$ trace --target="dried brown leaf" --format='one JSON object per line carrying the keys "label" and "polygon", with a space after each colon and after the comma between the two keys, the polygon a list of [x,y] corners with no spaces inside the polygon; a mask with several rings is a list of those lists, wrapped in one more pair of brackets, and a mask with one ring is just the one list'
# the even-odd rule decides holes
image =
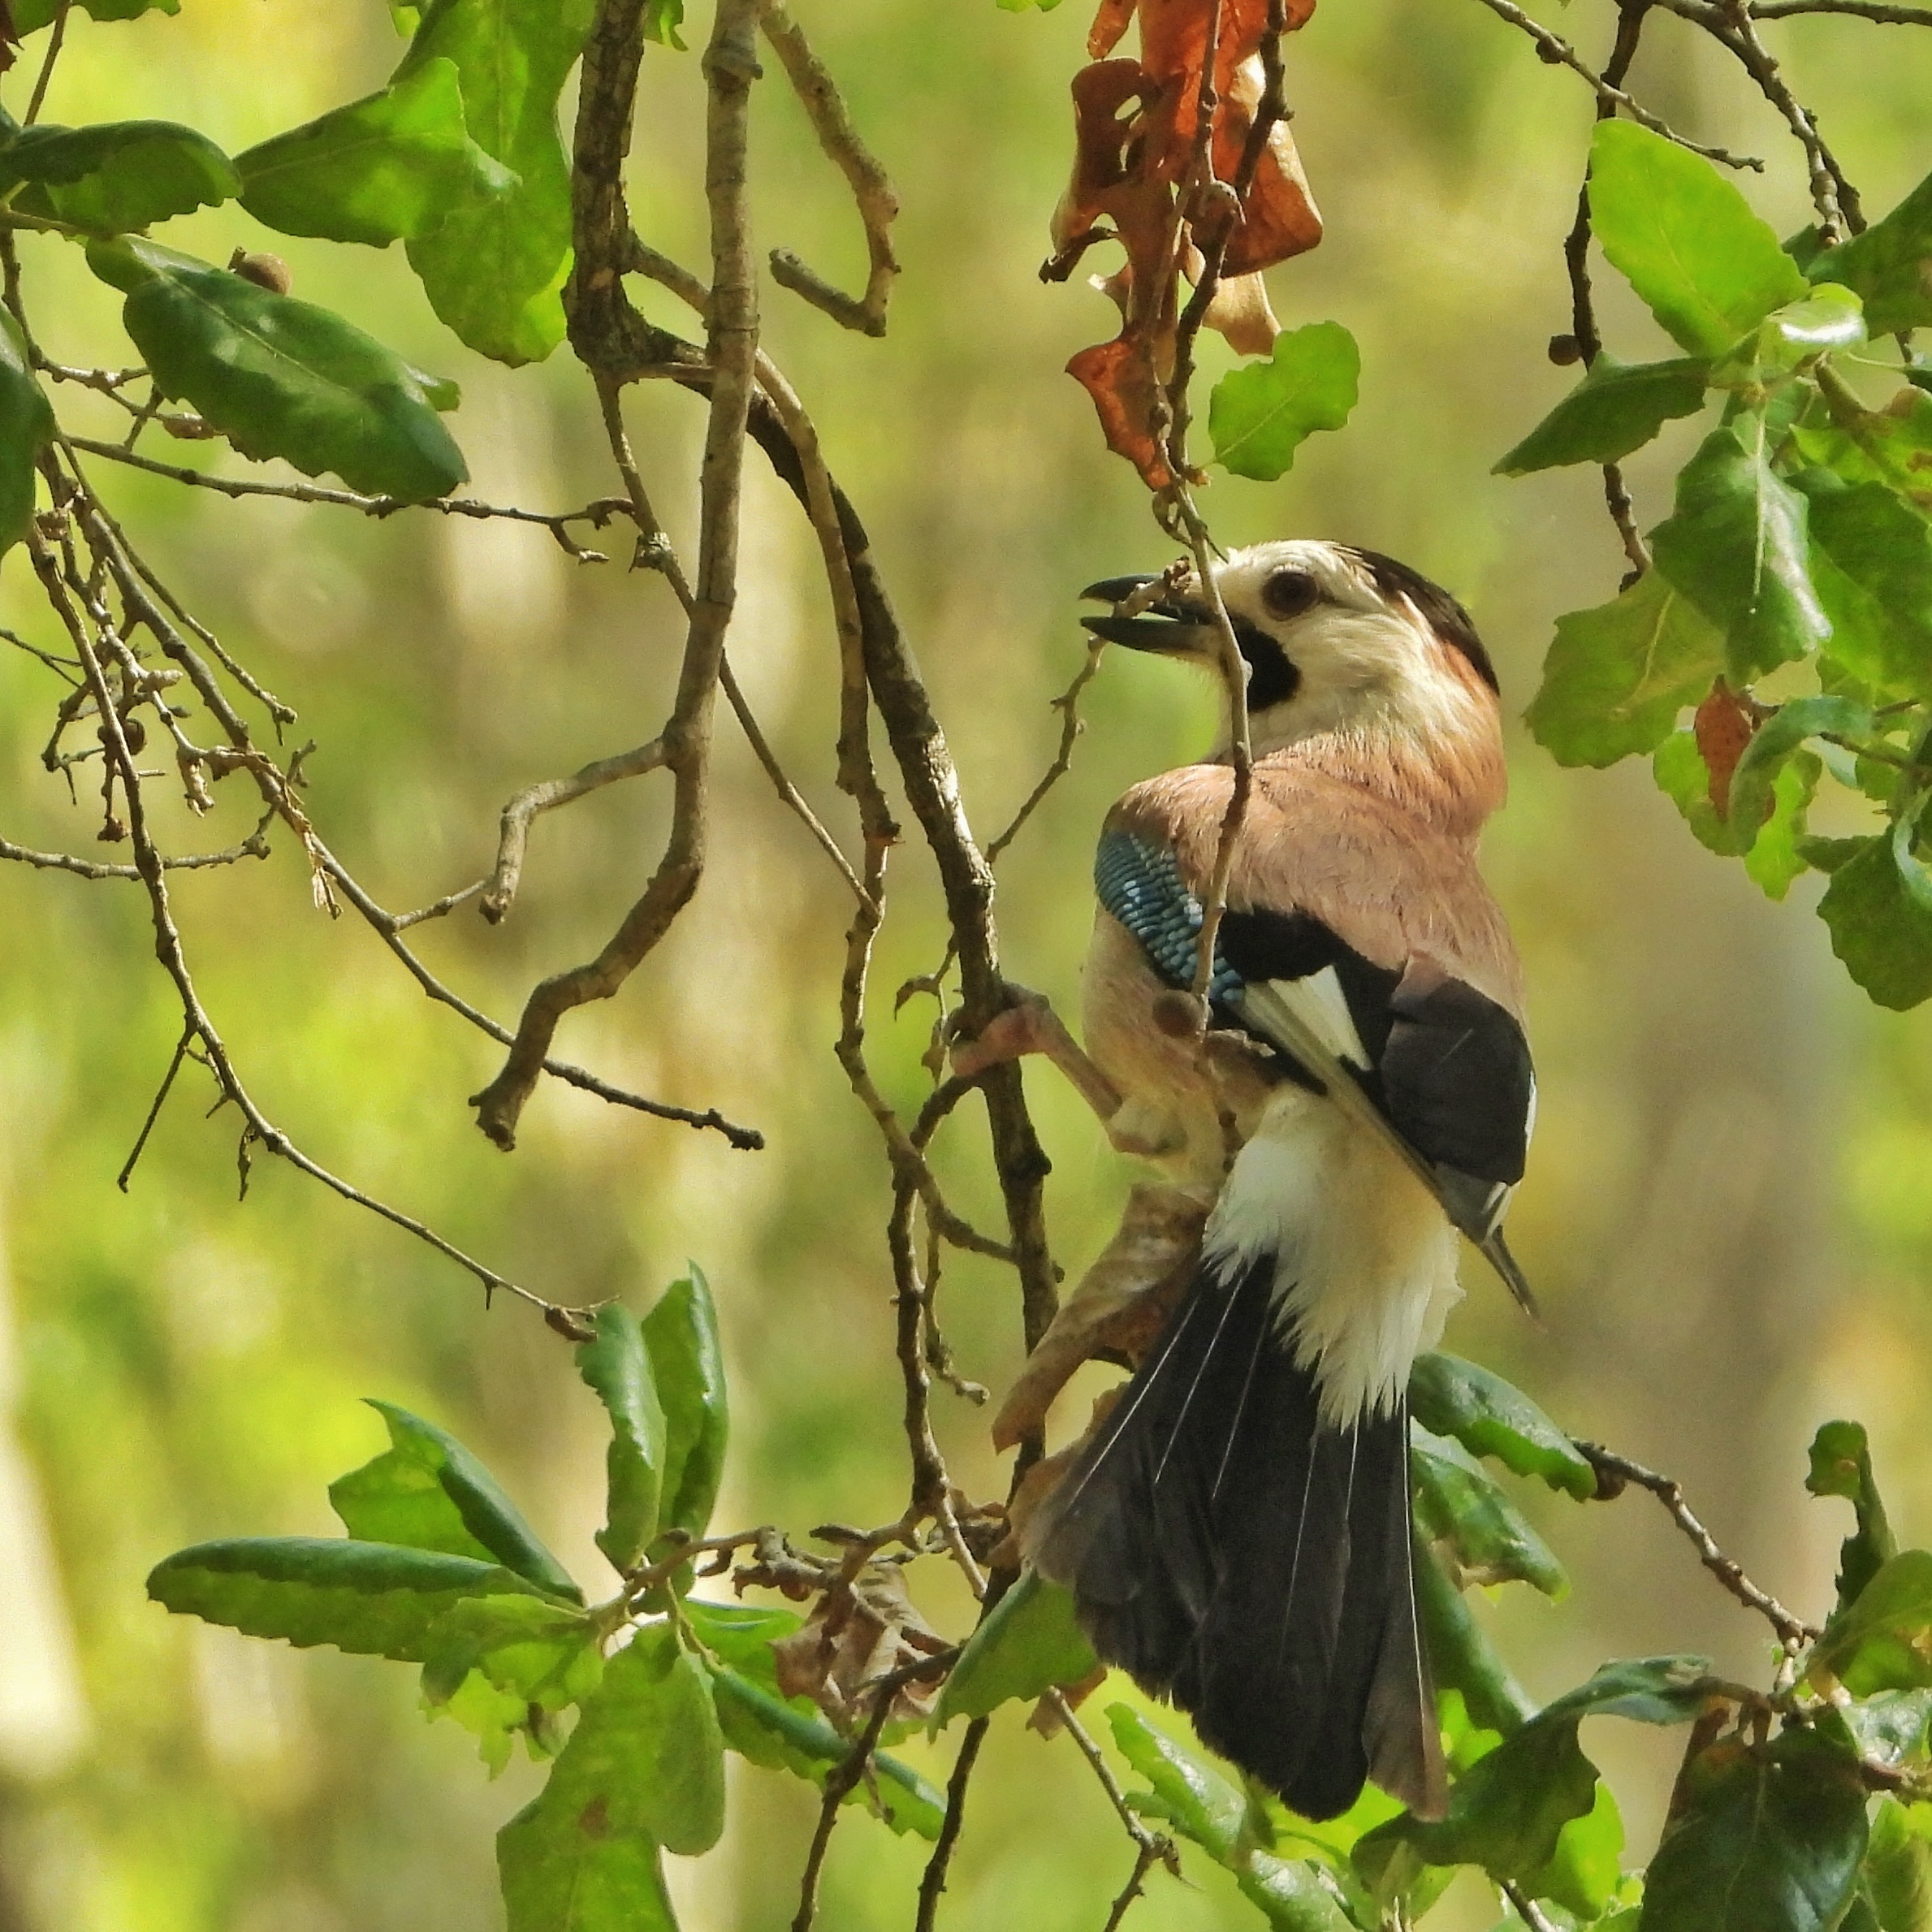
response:
{"label": "dried brown leaf", "polygon": [[[867,1563],[854,1578],[836,1582],[823,1593],[807,1622],[793,1634],[772,1644],[778,1684],[785,1696],[810,1696],[836,1727],[848,1731],[868,1710],[872,1687],[894,1671],[949,1647],[924,1620],[907,1595],[902,1569],[897,1565]],[[892,1716],[914,1722],[928,1716],[940,1684],[937,1677],[902,1684],[893,1695]]]}
{"label": "dried brown leaf", "polygon": [[1711,804],[1720,815],[1728,816],[1730,785],[1735,769],[1757,728],[1757,715],[1749,702],[1719,678],[1694,713],[1693,730],[1698,750],[1709,774],[1709,793]]}

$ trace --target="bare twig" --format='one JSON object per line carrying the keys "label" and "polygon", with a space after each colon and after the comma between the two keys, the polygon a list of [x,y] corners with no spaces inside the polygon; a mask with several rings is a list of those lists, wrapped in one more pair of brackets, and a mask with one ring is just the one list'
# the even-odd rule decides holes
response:
{"label": "bare twig", "polygon": [[1624,111],[1641,125],[1696,153],[1732,168],[1763,172],[1762,158],[1735,154],[1722,148],[1704,145],[1684,137],[1608,79],[1594,72],[1578,57],[1569,43],[1535,20],[1512,0],[1479,0],[1497,16],[1527,34],[1537,45],[1540,56],[1548,63],[1564,66],[1581,77],[1606,106]]}
{"label": "bare twig", "polygon": [[963,1825],[965,1808],[970,1779],[989,1726],[990,1719],[983,1716],[970,1721],[947,1786],[947,1805],[940,1831],[921,1878],[914,1932],[933,1932],[940,1900],[944,1891],[950,1863]]}
{"label": "bare twig", "polygon": [[1818,1629],[1803,1622],[1749,1579],[1735,1560],[1726,1554],[1688,1506],[1678,1482],[1600,1445],[1580,1441],[1575,1446],[1597,1472],[1599,1499],[1611,1500],[1627,1485],[1633,1482],[1656,1496],[1696,1550],[1701,1562],[1740,1602],[1765,1617],[1783,1645],[1802,1645],[1817,1640]]}
{"label": "bare twig", "polygon": [[498,857],[478,908],[486,921],[499,923],[510,909],[518,888],[531,824],[536,817],[615,782],[661,768],[667,760],[661,737],[628,751],[588,763],[568,777],[542,781],[526,788],[506,803],[501,813]]}
{"label": "bare twig", "polygon": [[128,1192],[131,1178],[162,1110],[184,1060],[197,1043],[197,1035],[192,1031],[184,1031],[179,1038],[172,1057],[133,1146],[116,1179],[116,1186],[122,1193]]}
{"label": "bare twig", "polygon": [[[447,516],[516,521],[545,528],[567,553],[579,562],[606,562],[605,554],[579,545],[568,534],[568,525],[584,522],[601,529],[628,506],[623,498],[602,499],[574,512],[555,514],[487,504],[474,499],[447,498],[415,501],[386,495],[372,495],[312,483],[283,483],[215,476],[193,468],[153,459],[120,445],[77,436],[67,438],[76,449],[184,484],[213,491],[231,498],[265,497],[298,503],[348,508],[378,520],[408,510],[430,510]],[[97,372],[69,372],[69,379]]]}
{"label": "bare twig", "polygon": [[1877,23],[1932,26],[1932,9],[1883,3],[1883,0],[1761,0],[1749,7],[1750,16],[1755,19],[1781,18],[1807,14],[1832,14],[1858,17]]}
{"label": "bare twig", "polygon": [[890,242],[890,227],[898,212],[898,202],[882,166],[865,145],[829,73],[818,59],[780,0],[760,0],[759,22],[806,111],[823,153],[845,174],[865,231],[870,261],[867,284],[863,296],[854,300],[820,277],[790,250],[775,249],[770,258],[774,279],[848,328],[876,338],[885,334],[890,290],[899,269]]}
{"label": "bare twig", "polygon": [[[658,868],[642,895],[595,959],[543,980],[529,996],[504,1069],[474,1099],[479,1128],[501,1148],[514,1146],[517,1123],[563,1015],[589,1001],[612,996],[658,943],[696,889],[706,863],[709,769],[714,702],[726,633],[735,601],[742,447],[754,369],[758,332],[757,292],[747,225],[746,155],[750,88],[759,71],[755,58],[756,0],[720,0],[703,63],[708,88],[707,179],[714,270],[709,318],[710,413],[701,470],[701,526],[695,600],[672,714],[662,735],[673,783],[672,826]],[[580,150],[589,118],[594,137],[620,146],[628,133],[629,95],[623,99],[621,123],[603,126],[614,104],[590,82],[588,66],[580,106]],[[586,235],[580,205],[577,278],[594,271],[583,249],[607,238]]]}
{"label": "bare twig", "polygon": [[1554,1924],[1541,1911],[1533,1899],[1515,1882],[1505,1880],[1501,1882],[1500,1889],[1530,1932],[1558,1932]]}
{"label": "bare twig", "polygon": [[32,90],[22,124],[31,127],[38,119],[56,63],[61,52],[73,0],[57,0],[49,43]]}
{"label": "bare twig", "polygon": [[[65,853],[38,851],[0,838],[0,860],[19,862],[35,868],[63,871],[91,880],[139,880],[142,875],[136,867],[89,861]],[[160,864],[166,871],[202,870],[231,865],[246,858],[266,858],[270,856],[265,821],[240,844],[221,851],[178,856],[161,855]]]}
{"label": "bare twig", "polygon": [[1090,641],[1083,666],[1065,692],[1051,702],[1051,707],[1061,712],[1061,733],[1056,755],[1006,828],[988,845],[985,857],[989,867],[995,864],[1057,783],[1070,771],[1074,746],[1085,728],[1078,711],[1078,698],[1098,671],[1107,641],[1096,637]]}
{"label": "bare twig", "polygon": [[1126,1886],[1114,1900],[1102,1932],[1117,1932],[1133,1904],[1143,1894],[1145,1879],[1155,1865],[1160,1862],[1160,1852],[1152,1843],[1138,1846],[1134,1866]]}

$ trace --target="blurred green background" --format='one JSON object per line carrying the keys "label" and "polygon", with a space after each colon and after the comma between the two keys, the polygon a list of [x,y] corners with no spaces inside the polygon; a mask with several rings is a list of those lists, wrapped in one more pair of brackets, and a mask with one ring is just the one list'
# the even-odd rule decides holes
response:
{"label": "blurred green background", "polygon": [[[157,1558],[214,1536],[335,1530],[323,1491],[382,1440],[361,1395],[399,1401],[454,1428],[594,1588],[601,1446],[567,1349],[507,1303],[486,1315],[472,1286],[428,1251],[266,1160],[236,1201],[233,1130],[188,1069],[124,1198],[112,1186],[178,1031],[134,891],[0,868],[0,1932],[456,1932],[499,1922],[491,1835],[534,1787],[527,1766],[486,1783],[468,1739],[424,1725],[407,1669],[251,1643],[145,1601],[142,1579]],[[1513,800],[1486,842],[1526,959],[1543,1098],[1515,1243],[1544,1297],[1540,1329],[1474,1267],[1449,1343],[1517,1378],[1571,1428],[1679,1476],[1727,1547],[1786,1600],[1815,1614],[1828,1591],[1843,1506],[1804,1498],[1804,1450],[1820,1420],[1848,1412],[1869,1427],[1903,1537],[1932,1535],[1932,1031],[1856,995],[1830,957],[1811,882],[1766,905],[1735,867],[1696,848],[1643,770],[1561,772],[1512,722]],[[512,1157],[474,1130],[464,1102],[495,1070],[497,1051],[430,1005],[353,916],[331,923],[282,834],[273,862],[175,877],[203,989],[270,1115],[320,1159],[560,1300],[644,1304],[694,1256],[718,1290],[734,1380],[737,1435],[719,1522],[871,1522],[895,1515],[904,1490],[882,1235],[887,1173],[831,1055],[845,891],[720,716],[716,835],[705,887],[668,940],[616,1001],[574,1016],[559,1041],[565,1056],[657,1096],[715,1104],[765,1130],[764,1153],[542,1089]],[[1113,332],[1110,309],[1079,284],[1043,287],[1035,275],[1070,140],[1065,96],[1088,23],[1079,0],[1045,16],[1006,15],[988,0],[801,0],[797,10],[890,171],[905,271],[883,343],[841,332],[767,287],[767,335],[872,530],[985,836],[1003,823],[1051,755],[1089,580],[1169,555],[1130,470],[1102,449],[1086,397],[1060,372],[1072,351]],[[1593,472],[1506,482],[1489,469],[1570,382],[1543,355],[1568,322],[1559,255],[1592,103],[1472,0],[1329,0],[1291,45],[1296,133],[1329,227],[1323,249],[1271,277],[1286,323],[1333,317],[1362,341],[1363,400],[1273,487],[1223,480],[1204,499],[1222,541],[1331,534],[1403,555],[1455,589],[1476,611],[1515,714],[1533,690],[1554,616],[1613,591],[1622,565]],[[650,736],[661,721],[682,632],[659,580],[573,564],[538,529],[274,504],[235,504],[95,465],[102,488],[175,587],[313,737],[312,810],[344,862],[391,908],[421,904],[488,869],[500,803],[512,790]],[[384,8],[190,0],[179,16],[99,26],[77,14],[50,119],[157,114],[202,126],[231,151],[381,84],[398,51]],[[481,495],[549,509],[607,493],[589,387],[568,353],[508,373],[465,352],[434,320],[399,251],[289,242],[235,207],[171,225],[166,239],[217,260],[239,244],[287,255],[297,283],[465,390],[454,419]],[[1763,1632],[1698,1571],[1659,1511],[1524,1498],[1572,1568],[1575,1589],[1555,1610],[1518,1590],[1488,1614],[1531,1688],[1550,1695],[1610,1654],[1709,1650],[1727,1673],[1761,1677]],[[1008,969],[1076,1008],[1097,823],[1140,775],[1198,754],[1212,729],[1212,696],[1169,666],[1115,658],[1094,685],[1074,772],[1001,864],[999,909]],[[1130,1851],[1065,1741],[996,1730],[975,1791],[944,1921],[957,1929],[1095,1925]],[[666,822],[663,778],[647,778],[542,822],[520,901],[501,928],[468,910],[417,934],[438,969],[497,1015],[606,936],[655,862]],[[789,498],[753,469],[732,655],[754,705],[806,793],[850,848],[854,827],[831,781],[835,651],[814,551]],[[1804,21],[1776,36],[1875,211],[1926,171],[1932,38],[1854,21]],[[701,1864],[671,1861],[689,1932],[787,1924],[815,1809],[804,1786],[737,1765],[724,1845]],[[1758,205],[1787,231],[1806,218],[1796,149],[1682,24],[1655,20],[1634,84],[1679,127],[1773,157]],[[796,249],[849,282],[861,279],[857,227],[774,63],[755,102],[760,244]],[[631,162],[633,210],[649,240],[703,261],[697,57],[652,49]],[[891,995],[939,958],[937,898],[916,843],[897,855],[868,1044],[887,1091],[916,1107],[931,1007]],[[88,852],[97,820],[38,762],[58,694],[22,654],[0,653],[0,824],[6,836]],[[1131,1175],[1050,1072],[1027,1074],[1052,1159],[1057,1252],[1077,1273],[1105,1238]],[[834,1842],[822,1922],[843,1929],[907,1923],[923,1847],[854,1817]],[[58,357],[119,365],[114,299],[51,240],[21,244],[32,312]],[[999,1389],[1018,1361],[1017,1294],[1001,1269],[949,1264],[942,1319],[967,1374]],[[689,398],[634,391],[629,404],[650,483],[688,555],[701,413]],[[1611,1771],[1645,1856],[1661,1821],[1673,1740],[1600,1723],[1584,1740]],[[1223,1923],[1248,1910],[1203,1860],[1145,1900],[1144,1932]],[[938,1423],[954,1472],[975,1496],[1005,1493],[983,1415],[940,1390]],[[975,1109],[964,1110],[940,1154],[949,1186],[982,1225],[997,1225]],[[195,826],[177,802],[162,815],[175,849],[239,837],[253,794]],[[1602,289],[1613,348],[1661,352],[1649,319]],[[4,622],[42,638],[25,557],[3,572]],[[914,1586],[942,1629],[964,1627],[968,1606],[937,1564]],[[1556,23],[1600,59],[1611,10],[1592,0]],[[1688,426],[1632,478],[1647,522]],[[1466,1881],[1441,1923],[1482,1926],[1495,1904]],[[57,397],[71,426],[106,430],[106,408],[69,387]],[[21,110],[41,45],[0,89]]]}

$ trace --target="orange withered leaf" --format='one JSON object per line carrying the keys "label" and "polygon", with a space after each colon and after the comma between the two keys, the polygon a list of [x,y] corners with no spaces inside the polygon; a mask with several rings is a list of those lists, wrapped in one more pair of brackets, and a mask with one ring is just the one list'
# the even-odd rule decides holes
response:
{"label": "orange withered leaf", "polygon": [[1697,748],[1709,775],[1709,793],[1711,804],[1721,815],[1728,816],[1731,783],[1736,767],[1757,728],[1757,715],[1748,701],[1719,678],[1694,713],[1693,727]]}

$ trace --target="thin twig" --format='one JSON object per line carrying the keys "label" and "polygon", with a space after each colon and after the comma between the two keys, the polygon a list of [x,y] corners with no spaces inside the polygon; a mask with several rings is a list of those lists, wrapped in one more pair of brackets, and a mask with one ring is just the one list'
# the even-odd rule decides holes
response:
{"label": "thin twig", "polygon": [[1531,1932],[1557,1932],[1557,1929],[1537,1904],[1515,1881],[1503,1880],[1499,1888]]}
{"label": "thin twig", "polygon": [[1143,1895],[1145,1879],[1153,1866],[1160,1862],[1160,1853],[1152,1843],[1137,1847],[1135,1865],[1126,1887],[1113,1901],[1103,1932],[1117,1932],[1135,1901]]}
{"label": "thin twig", "polygon": [[[139,880],[142,875],[136,867],[91,861],[64,853],[38,851],[0,838],[0,860],[19,862],[35,868],[63,871],[91,880]],[[166,871],[194,871],[228,866],[248,858],[266,858],[270,855],[264,824],[236,845],[218,852],[175,856],[162,855],[159,863]]]}
{"label": "thin twig", "polygon": [[1582,78],[1604,104],[1623,110],[1643,127],[1702,157],[1733,168],[1763,172],[1765,164],[1761,158],[1735,154],[1722,148],[1704,145],[1684,137],[1621,89],[1588,67],[1566,40],[1540,24],[1512,0],[1479,0],[1497,16],[1524,32],[1537,44],[1541,57],[1551,64],[1562,64]]}
{"label": "thin twig", "polygon": [[132,1148],[115,1180],[118,1190],[128,1193],[132,1176],[157,1122],[183,1061],[197,1042],[197,1035],[191,1030],[184,1030],[179,1039],[173,1055]]}
{"label": "thin twig", "polygon": [[1747,1576],[1735,1560],[1727,1555],[1689,1507],[1678,1482],[1600,1445],[1580,1441],[1575,1446],[1597,1472],[1599,1499],[1613,1499],[1627,1483],[1635,1483],[1656,1496],[1697,1551],[1701,1562],[1740,1603],[1761,1614],[1770,1624],[1783,1644],[1803,1645],[1816,1640],[1819,1630],[1800,1619]]}
{"label": "thin twig", "polygon": [[445,498],[417,501],[387,495],[371,495],[317,484],[275,482],[214,476],[192,467],[158,460],[117,444],[71,435],[67,439],[75,448],[181,483],[214,491],[232,499],[257,497],[348,508],[378,521],[406,510],[430,510],[447,516],[516,521],[546,528],[566,553],[579,562],[606,562],[606,554],[580,546],[568,534],[569,525],[586,522],[600,529],[626,506],[623,499],[601,499],[572,512],[553,514],[488,504],[469,498]]}
{"label": "thin twig", "polygon": [[50,29],[50,38],[21,125],[32,127],[38,119],[57,61],[61,52],[73,0],[58,0]]}
{"label": "thin twig", "polygon": [[1096,637],[1091,640],[1081,668],[1064,693],[1051,701],[1050,708],[1060,711],[1062,715],[1061,739],[1055,757],[1005,828],[988,844],[985,856],[989,867],[994,865],[1056,784],[1070,771],[1074,746],[1086,727],[1078,714],[1078,698],[1098,672],[1107,640]]}
{"label": "thin twig", "polygon": [[891,246],[890,227],[898,212],[898,201],[882,166],[865,145],[829,73],[820,63],[780,0],[760,0],[759,22],[792,83],[826,156],[845,174],[866,234],[870,264],[866,293],[856,300],[823,279],[789,249],[774,249],[770,258],[774,279],[848,328],[876,338],[885,334],[891,284],[900,270]]}
{"label": "thin twig", "polygon": [[[544,979],[527,998],[515,1041],[497,1077],[473,1098],[480,1130],[505,1150],[514,1146],[517,1124],[563,1016],[586,1001],[613,996],[655,947],[697,888],[707,862],[712,716],[725,638],[736,600],[740,491],[747,410],[754,388],[759,324],[757,283],[750,254],[746,164],[750,89],[759,71],[755,57],[756,0],[720,0],[702,66],[708,89],[706,176],[714,271],[708,323],[710,407],[700,477],[700,536],[695,598],[672,714],[662,734],[673,785],[671,828],[657,871],[596,958]],[[590,84],[580,93],[580,147],[587,115],[619,155],[628,134],[629,96],[623,101],[623,122],[603,128],[612,103]],[[573,291],[594,266],[585,258],[586,236],[581,208]]]}
{"label": "thin twig", "polygon": [[948,1784],[946,1809],[939,1836],[921,1878],[914,1932],[933,1932],[940,1900],[944,1891],[951,1861],[963,1826],[965,1807],[972,1774],[991,1722],[988,1717],[979,1717],[969,1722]]}
{"label": "thin twig", "polygon": [[1761,0],[1748,8],[1753,19],[1782,18],[1808,14],[1832,14],[1860,17],[1876,23],[1932,26],[1932,9],[1887,4],[1882,0]]}

